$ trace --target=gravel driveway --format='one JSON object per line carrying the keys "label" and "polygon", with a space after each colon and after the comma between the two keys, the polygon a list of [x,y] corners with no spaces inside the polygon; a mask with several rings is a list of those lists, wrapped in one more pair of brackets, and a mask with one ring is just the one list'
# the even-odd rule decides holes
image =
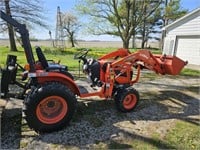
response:
{"label": "gravel driveway", "polygon": [[[135,138],[148,142],[153,142],[151,138],[150,138],[154,132],[164,136],[177,120],[186,120],[184,121],[199,123],[200,119],[199,110],[199,92],[200,78],[195,78],[183,77],[157,76],[156,79],[148,80],[150,79],[141,79],[140,83],[135,84],[135,88],[140,92],[140,102],[135,110],[130,113],[121,113],[116,110],[115,105],[113,101],[103,101],[95,99],[79,100],[78,109],[70,125],[60,131],[52,133],[39,135],[27,127],[26,123],[21,116],[21,109],[15,109],[16,112],[14,116],[4,113],[2,125],[2,148],[13,149],[19,148],[26,149],[72,149],[89,149],[104,148],[105,145],[111,142],[118,142]],[[160,143],[160,148],[171,148],[169,147],[165,147],[164,143]]]}

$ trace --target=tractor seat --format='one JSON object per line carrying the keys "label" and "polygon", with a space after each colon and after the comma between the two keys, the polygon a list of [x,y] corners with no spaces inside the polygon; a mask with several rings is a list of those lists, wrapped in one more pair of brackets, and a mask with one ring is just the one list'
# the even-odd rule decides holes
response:
{"label": "tractor seat", "polygon": [[68,70],[67,66],[61,65],[52,61],[47,60],[40,47],[36,47],[36,53],[39,61],[44,69],[48,71],[68,71]]}

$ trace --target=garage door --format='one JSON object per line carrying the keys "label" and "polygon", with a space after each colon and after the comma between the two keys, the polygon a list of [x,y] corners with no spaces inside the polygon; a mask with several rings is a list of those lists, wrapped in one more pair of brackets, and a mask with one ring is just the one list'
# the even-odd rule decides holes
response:
{"label": "garage door", "polygon": [[177,40],[176,48],[175,53],[176,56],[179,57],[184,60],[187,60],[189,63],[190,64],[200,65],[200,36],[195,36],[197,37],[178,37]]}

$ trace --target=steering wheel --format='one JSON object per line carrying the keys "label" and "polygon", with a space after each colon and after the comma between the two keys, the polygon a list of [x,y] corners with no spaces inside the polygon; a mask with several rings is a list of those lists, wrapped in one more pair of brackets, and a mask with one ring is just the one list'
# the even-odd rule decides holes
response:
{"label": "steering wheel", "polygon": [[84,57],[86,57],[89,50],[90,49],[85,49],[81,50],[80,52],[78,52],[74,55],[74,59],[80,59],[84,61],[86,58]]}

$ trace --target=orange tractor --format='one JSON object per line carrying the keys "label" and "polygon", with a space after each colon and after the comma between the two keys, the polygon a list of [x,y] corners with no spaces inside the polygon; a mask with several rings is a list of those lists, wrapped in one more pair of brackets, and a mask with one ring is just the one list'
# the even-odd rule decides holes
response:
{"label": "orange tractor", "polygon": [[[67,66],[61,65],[47,60],[39,47],[36,48],[36,53],[39,61],[35,61],[31,47],[27,30],[25,26],[17,22],[12,18],[1,12],[0,17],[15,27],[21,35],[25,53],[28,64],[25,70],[24,68],[23,80],[28,80],[25,85],[23,85],[16,81],[16,76],[17,68],[22,68],[17,62],[16,56],[9,55],[7,61],[7,66],[2,71],[1,87],[3,95],[6,96],[8,92],[8,84],[17,84],[24,88],[24,112],[26,121],[31,128],[38,132],[49,132],[61,129],[71,120],[76,109],[77,103],[77,98],[83,98],[95,96],[98,96],[105,99],[114,100],[119,111],[124,112],[132,111],[136,106],[139,100],[139,94],[133,87],[134,83],[138,82],[141,68],[151,70],[158,74],[163,74],[177,75],[187,63],[183,61],[175,56],[157,55],[153,55],[150,51],[144,50],[140,50],[132,54],[128,49],[119,49],[103,56],[98,59],[88,58],[87,55],[89,51],[85,50],[80,51],[73,57],[83,62],[82,67],[83,72],[87,75],[93,88],[98,87],[98,90],[90,92],[82,85],[75,82],[74,78],[70,72],[68,72]],[[134,72],[134,71],[136,71],[136,76]]]}

